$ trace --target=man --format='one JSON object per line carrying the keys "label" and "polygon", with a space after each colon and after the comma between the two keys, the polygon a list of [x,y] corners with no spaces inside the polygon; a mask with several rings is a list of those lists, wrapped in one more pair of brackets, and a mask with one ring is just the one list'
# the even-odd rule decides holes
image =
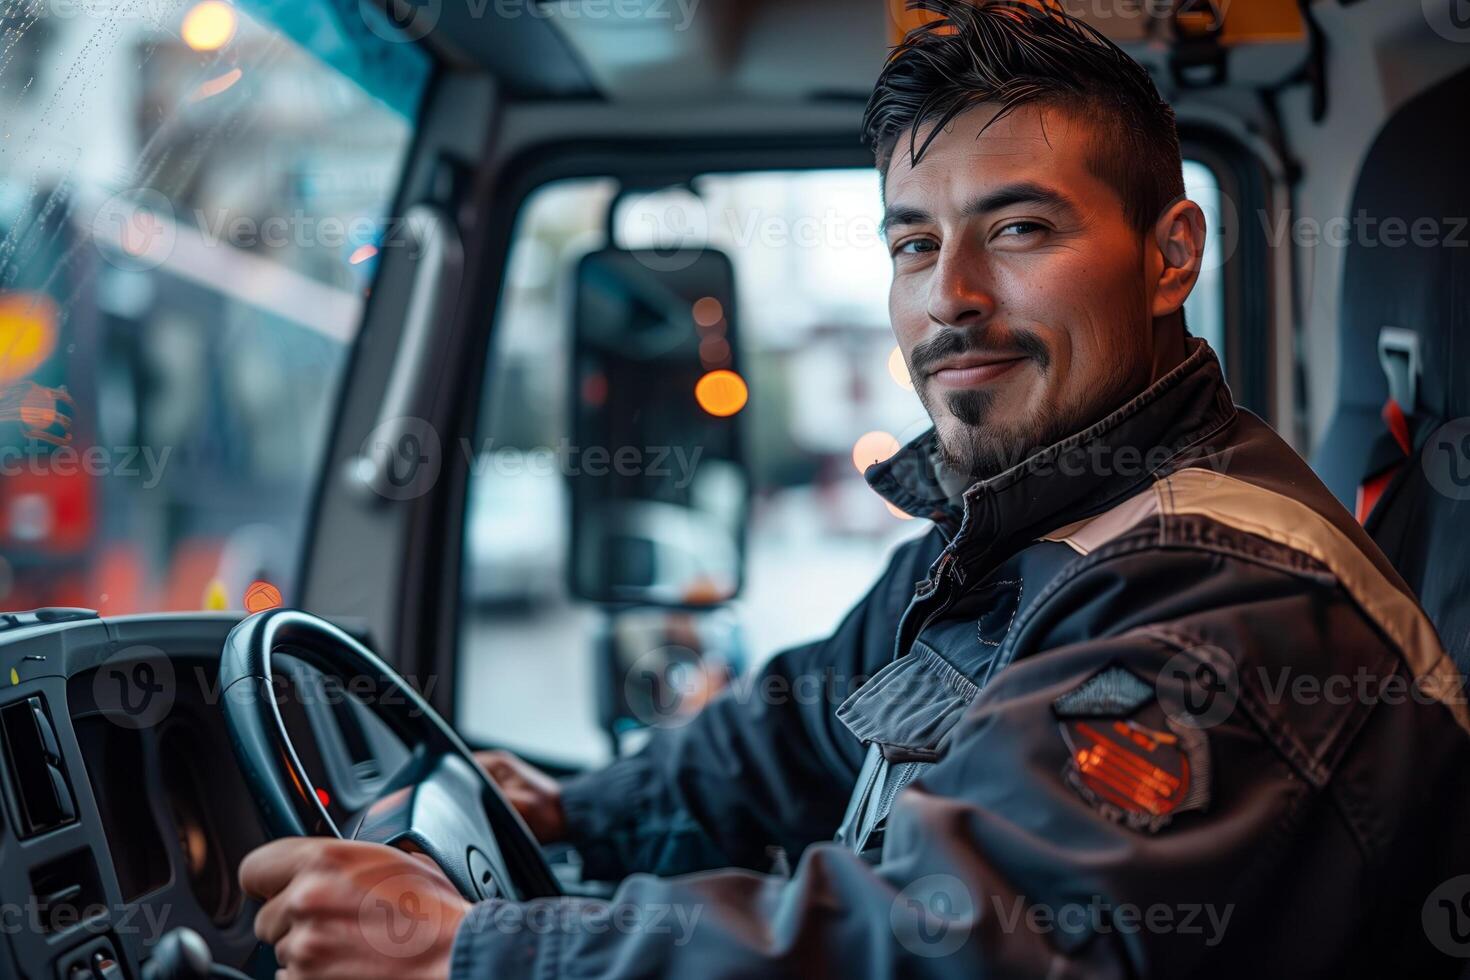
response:
{"label": "man", "polygon": [[575,843],[590,879],[624,880],[613,898],[468,905],[444,881],[403,890],[441,928],[433,941],[393,959],[357,918],[366,891],[393,877],[427,882],[418,859],[367,844],[279,841],[251,855],[240,871],[247,890],[266,898],[256,931],[275,946],[287,977],[811,976],[1220,975],[1265,962],[1273,973],[1423,973],[1438,956],[1426,934],[1436,885],[1470,869],[1464,830],[1470,719],[1434,630],[1379,552],[1294,453],[1260,421],[1234,406],[1212,351],[1185,331],[1182,309],[1199,273],[1206,232],[1199,207],[1184,198],[1174,118],[1144,71],[1104,38],[1065,16],[1024,4],[924,0],[944,20],[907,37],[882,71],[865,120],[884,180],[893,326],[934,429],[867,474],[875,491],[934,528],[897,551],[884,575],[829,639],[775,657],[751,697],[727,696],[635,756],[560,786],[509,755],[489,755],[485,764],[541,840]]}

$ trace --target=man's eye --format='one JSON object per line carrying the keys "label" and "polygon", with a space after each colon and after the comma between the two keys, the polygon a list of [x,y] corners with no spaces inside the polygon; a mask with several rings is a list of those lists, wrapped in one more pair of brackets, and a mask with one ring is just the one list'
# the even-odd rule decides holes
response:
{"label": "man's eye", "polygon": [[925,253],[935,250],[938,246],[930,239],[912,239],[899,243],[893,250],[894,254],[916,254]]}
{"label": "man's eye", "polygon": [[1037,222],[1031,221],[1015,221],[1005,225],[1000,229],[998,237],[1019,237],[1047,230],[1045,226]]}

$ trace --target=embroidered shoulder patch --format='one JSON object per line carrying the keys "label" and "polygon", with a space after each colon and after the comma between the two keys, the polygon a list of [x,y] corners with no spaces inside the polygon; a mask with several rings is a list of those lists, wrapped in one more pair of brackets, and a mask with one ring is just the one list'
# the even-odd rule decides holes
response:
{"label": "embroidered shoulder patch", "polygon": [[1103,816],[1137,830],[1158,833],[1178,812],[1204,808],[1208,800],[1209,754],[1204,731],[1176,726],[1158,709],[1143,710],[1156,702],[1154,689],[1122,667],[1111,666],[1052,702],[1069,755],[1063,778]]}
{"label": "embroidered shoulder patch", "polygon": [[1091,677],[1080,686],[1054,700],[1053,709],[1059,718],[1078,717],[1127,716],[1154,697],[1154,690],[1135,675],[1121,667],[1115,665],[1106,668]]}

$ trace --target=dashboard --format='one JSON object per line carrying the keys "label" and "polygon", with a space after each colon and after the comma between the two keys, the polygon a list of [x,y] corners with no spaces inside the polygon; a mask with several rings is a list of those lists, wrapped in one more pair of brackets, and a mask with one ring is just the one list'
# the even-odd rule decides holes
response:
{"label": "dashboard", "polygon": [[[32,980],[139,980],[151,947],[168,931],[185,926],[202,935],[217,961],[261,978],[274,976],[275,958],[253,936],[254,905],[238,889],[237,870],[243,857],[267,838],[236,760],[219,704],[218,661],[221,647],[237,614],[190,614],[102,618],[83,610],[45,610],[27,614],[0,614],[0,974]],[[375,716],[335,683],[282,651],[275,689],[283,720],[317,794],[338,823],[367,804],[408,756],[408,749]]]}

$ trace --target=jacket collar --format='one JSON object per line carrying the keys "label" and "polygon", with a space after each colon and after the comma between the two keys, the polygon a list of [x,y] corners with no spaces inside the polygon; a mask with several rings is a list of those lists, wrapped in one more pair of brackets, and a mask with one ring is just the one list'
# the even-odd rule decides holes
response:
{"label": "jacket collar", "polygon": [[1187,358],[1169,373],[1098,422],[1035,453],[1000,474],[967,487],[939,462],[935,432],[932,427],[887,460],[868,467],[865,475],[871,487],[894,506],[915,517],[933,521],[953,546],[975,557],[993,553],[1003,541],[1029,540],[1072,522],[1099,513],[1198,455],[1196,449],[1234,420],[1236,408],[1214,352],[1203,339],[1189,338]]}

